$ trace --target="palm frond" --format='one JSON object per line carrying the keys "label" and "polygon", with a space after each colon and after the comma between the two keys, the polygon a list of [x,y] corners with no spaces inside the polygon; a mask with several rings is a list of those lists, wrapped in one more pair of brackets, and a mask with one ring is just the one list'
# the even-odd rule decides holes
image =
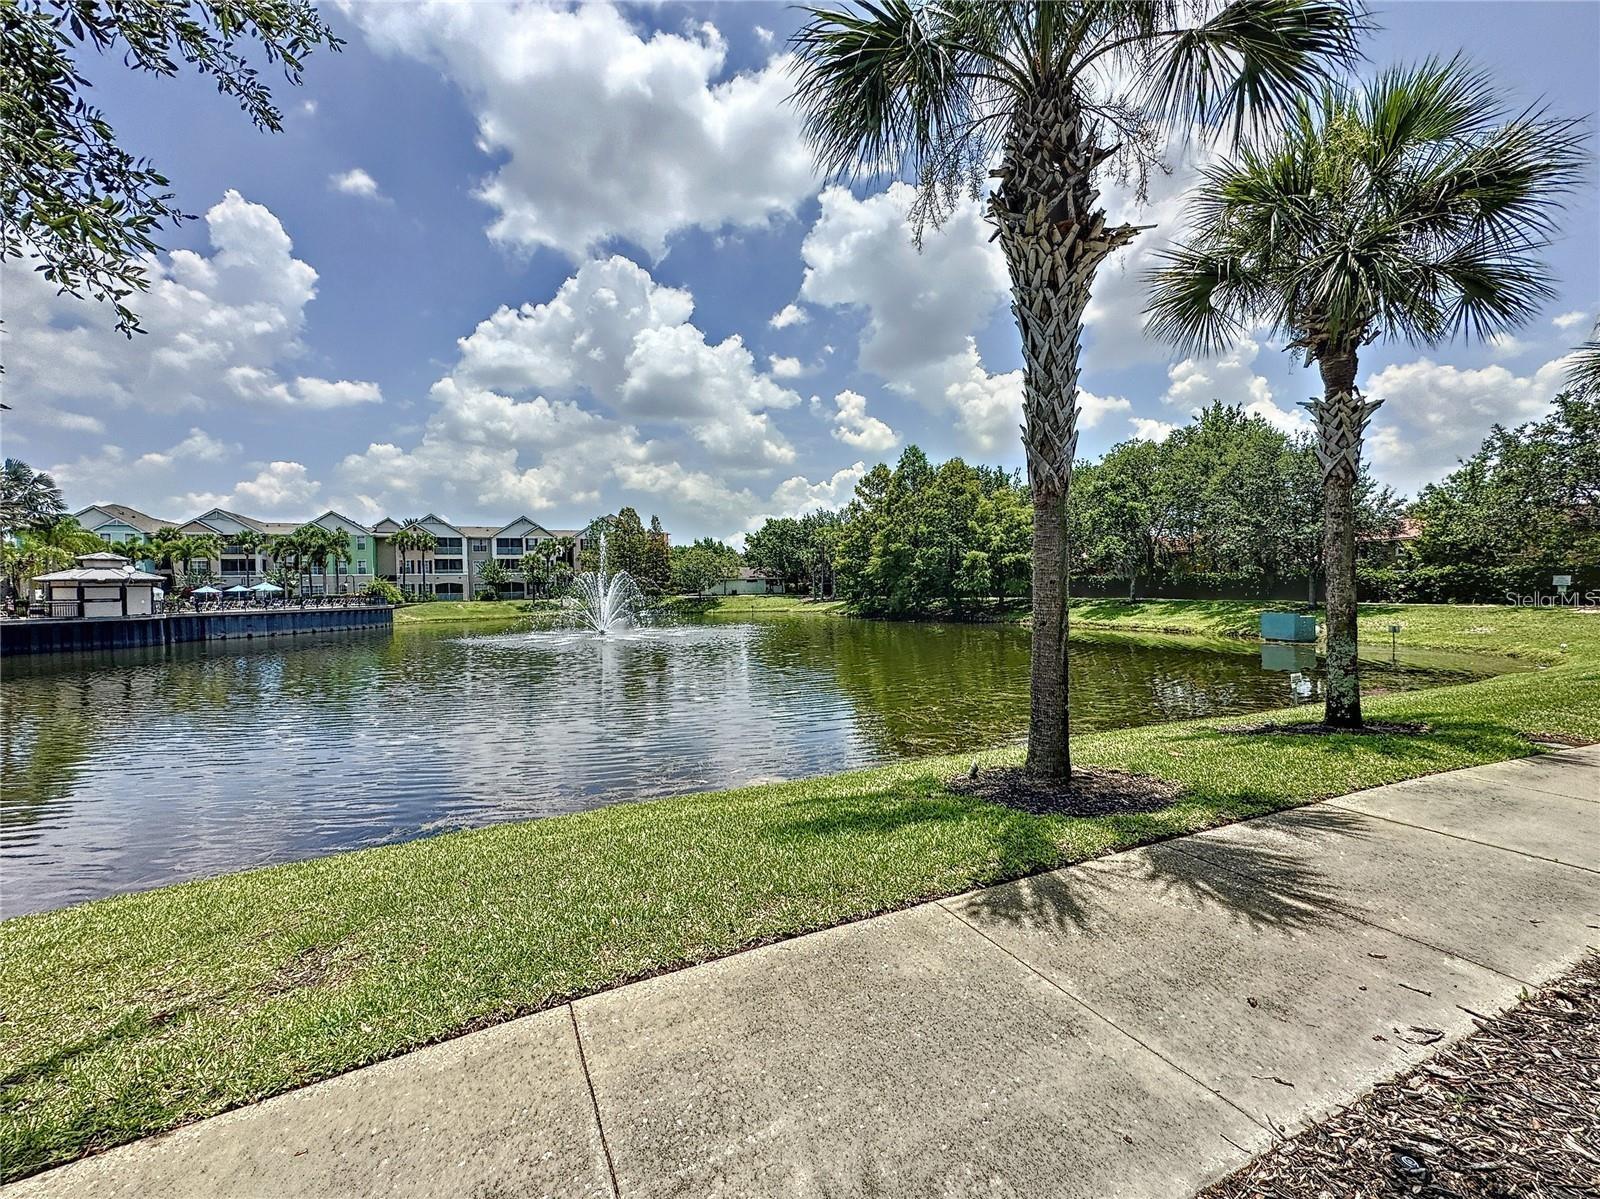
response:
{"label": "palm frond", "polygon": [[1189,209],[1193,234],[1158,273],[1149,310],[1151,332],[1189,348],[1221,332],[1181,306],[1184,289],[1202,287],[1207,260],[1227,260],[1252,287],[1222,291],[1237,322],[1267,321],[1299,348],[1353,348],[1382,335],[1431,346],[1455,335],[1485,339],[1525,324],[1554,293],[1541,254],[1553,236],[1562,201],[1580,179],[1585,159],[1582,128],[1535,108],[1510,116],[1486,78],[1460,59],[1388,69],[1360,89],[1327,84],[1315,97],[1297,101],[1285,126],[1271,140],[1241,147],[1232,159],[1207,169]]}
{"label": "palm frond", "polygon": [[1226,129],[1238,140],[1245,133],[1280,123],[1294,112],[1300,98],[1326,81],[1330,68],[1349,68],[1360,60],[1359,39],[1368,27],[1364,8],[1353,0],[1233,0],[1201,23],[1177,33],[1157,50],[1149,100],[1163,119]]}
{"label": "palm frond", "polygon": [[804,133],[825,173],[846,178],[902,171],[920,177],[931,165],[952,158],[952,147],[969,137],[982,115],[982,98],[1015,83],[1015,66],[994,49],[998,23],[981,5],[962,3],[915,3],[911,0],[863,0],[860,10],[809,8],[810,20],[793,36],[795,100],[802,111]]}
{"label": "palm frond", "polygon": [[1576,398],[1587,400],[1600,400],[1600,321],[1597,321],[1589,339],[1576,348],[1568,357],[1566,375],[1569,388]]}

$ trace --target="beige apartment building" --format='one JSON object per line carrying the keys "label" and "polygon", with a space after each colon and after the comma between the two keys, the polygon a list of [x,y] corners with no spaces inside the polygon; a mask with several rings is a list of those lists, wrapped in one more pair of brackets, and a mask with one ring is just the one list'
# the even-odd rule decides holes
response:
{"label": "beige apartment building", "polygon": [[[576,570],[578,553],[588,546],[580,530],[548,528],[524,515],[504,525],[455,525],[434,513],[405,524],[389,517],[368,526],[332,510],[309,522],[275,522],[215,507],[183,522],[162,519],[121,504],[96,504],[74,514],[81,525],[108,540],[129,546],[149,541],[162,529],[173,528],[186,535],[214,535],[222,544],[221,558],[210,561],[210,572],[222,587],[256,583],[277,567],[267,546],[251,546],[250,541],[287,534],[312,524],[347,536],[352,551],[349,564],[341,570],[341,588],[357,592],[377,578],[395,582],[408,592],[455,599],[471,598],[480,587],[483,565],[494,559],[509,573],[520,569],[523,557],[544,542],[570,537],[567,564]],[[392,540],[409,523],[427,531],[436,540],[432,550],[401,557]],[[518,598],[526,593],[523,581],[514,577],[501,587],[501,594]],[[313,591],[322,590],[322,578],[312,577]]]}

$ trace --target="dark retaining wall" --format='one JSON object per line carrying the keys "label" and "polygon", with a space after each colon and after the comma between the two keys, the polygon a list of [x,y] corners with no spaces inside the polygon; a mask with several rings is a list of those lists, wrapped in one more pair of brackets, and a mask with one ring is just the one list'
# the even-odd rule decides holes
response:
{"label": "dark retaining wall", "polygon": [[153,616],[49,620],[33,619],[0,621],[0,656],[115,650],[189,642],[310,634],[392,626],[392,607],[386,605],[349,608],[256,610],[192,613]]}

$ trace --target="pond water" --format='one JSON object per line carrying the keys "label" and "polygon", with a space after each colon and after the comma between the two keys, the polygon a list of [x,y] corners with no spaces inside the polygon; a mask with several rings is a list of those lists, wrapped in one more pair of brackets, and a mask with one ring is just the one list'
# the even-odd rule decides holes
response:
{"label": "pond water", "polygon": [[[792,618],[691,622],[604,638],[557,630],[428,628],[307,640],[195,645],[91,657],[6,662],[0,709],[0,914],[13,915],[206,875],[493,823],[582,810],[606,803],[836,771],[904,757],[1000,745],[1023,735],[1027,716],[1028,634],[1012,627]],[[1073,637],[1071,702],[1075,730],[1088,730],[1270,708],[1320,696],[1315,660],[1302,649],[1220,645],[1086,635]],[[1372,663],[1367,687],[1414,687],[1473,677],[1463,672]]]}

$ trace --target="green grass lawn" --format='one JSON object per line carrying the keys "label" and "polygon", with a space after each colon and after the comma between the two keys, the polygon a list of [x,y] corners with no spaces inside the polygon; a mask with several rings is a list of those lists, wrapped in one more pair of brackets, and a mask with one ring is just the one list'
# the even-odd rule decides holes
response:
{"label": "green grass lawn", "polygon": [[478,620],[505,619],[540,613],[550,613],[559,610],[554,601],[501,600],[497,601],[434,601],[400,606],[394,610],[394,622],[397,627],[425,624],[467,623]]}
{"label": "green grass lawn", "polygon": [[802,595],[774,595],[686,596],[669,597],[656,606],[656,611],[668,613],[707,614],[767,614],[771,613],[829,615],[848,615],[844,602],[830,600],[818,601]]}
{"label": "green grass lawn", "polygon": [[[8,1179],[617,983],[868,914],[1371,785],[1530,753],[1529,733],[1600,739],[1600,616],[1503,608],[1364,608],[1362,634],[1371,640],[1401,622],[1404,646],[1517,654],[1542,668],[1455,686],[1371,698],[1369,716],[1431,723],[1432,735],[1239,738],[1202,721],[1075,737],[1076,761],[1156,774],[1183,785],[1181,800],[1157,813],[1085,818],[1035,817],[953,795],[942,784],[974,756],[922,760],[850,774],[663,800],[460,833],[190,883],[0,922],[0,1162]],[[1079,622],[1215,634],[1252,629],[1257,605],[1080,604]],[[985,762],[1016,761],[1019,750],[979,754]],[[1278,715],[1309,720],[1318,712],[1301,708]]]}

